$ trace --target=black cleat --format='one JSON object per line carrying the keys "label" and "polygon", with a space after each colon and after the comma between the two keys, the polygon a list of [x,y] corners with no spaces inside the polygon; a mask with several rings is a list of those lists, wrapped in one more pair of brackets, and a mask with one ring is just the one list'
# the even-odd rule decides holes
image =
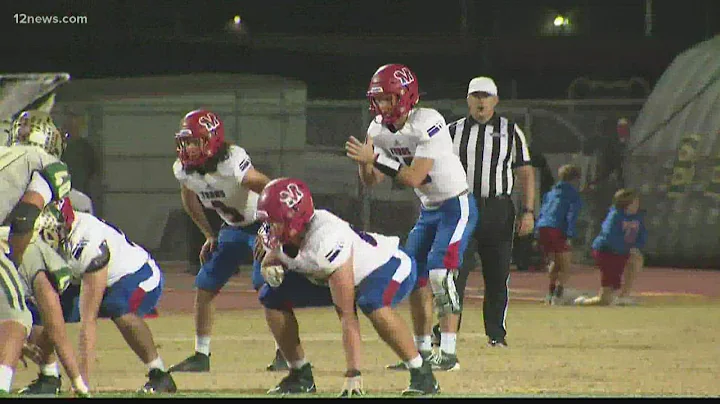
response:
{"label": "black cleat", "polygon": [[506,348],[509,346],[504,338],[502,339],[497,339],[499,340],[493,339],[489,339],[488,342],[488,346],[491,347],[495,347]]}
{"label": "black cleat", "polygon": [[[386,369],[391,370],[407,370],[408,368],[404,361],[401,360],[394,364],[386,365]],[[432,355],[432,351],[419,351],[419,352],[421,356],[424,361],[429,359]]]}
{"label": "black cleat", "polygon": [[176,385],[170,373],[157,369],[151,369],[148,375],[149,380],[145,384],[138,392],[146,394],[169,393],[175,393],[177,389]]}
{"label": "black cleat", "polygon": [[440,387],[438,382],[435,378],[429,361],[425,361],[421,367],[416,369],[410,369],[410,386],[401,392],[402,396],[413,396],[432,395],[440,392]]}
{"label": "black cleat", "polygon": [[271,372],[280,371],[285,371],[290,369],[288,362],[287,362],[279,349],[277,349],[274,358],[272,362],[266,366],[266,370]]}
{"label": "black cleat", "polygon": [[267,394],[278,394],[282,395],[289,394],[313,393],[317,391],[312,372],[312,368],[310,363],[307,363],[298,369],[290,369],[288,376],[284,377],[276,387],[268,391]]}
{"label": "black cleat", "polygon": [[199,352],[195,352],[195,354],[187,358],[181,362],[175,365],[171,366],[168,370],[168,372],[210,372],[210,355],[206,355]]}
{"label": "black cleat", "polygon": [[451,371],[460,370],[460,365],[456,354],[450,354],[445,352],[441,350],[437,350],[439,351],[433,353],[429,360],[431,364],[433,370]]}
{"label": "black cleat", "polygon": [[59,395],[61,388],[61,376],[54,376],[46,375],[39,373],[37,379],[33,380],[29,385],[18,391],[18,395],[53,395],[51,396]]}

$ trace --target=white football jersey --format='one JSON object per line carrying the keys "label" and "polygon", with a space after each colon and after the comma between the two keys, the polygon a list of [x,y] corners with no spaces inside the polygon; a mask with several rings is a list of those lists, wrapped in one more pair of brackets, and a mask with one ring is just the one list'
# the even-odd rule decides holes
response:
{"label": "white football jersey", "polygon": [[244,149],[232,144],[229,149],[229,157],[218,164],[217,171],[203,175],[196,172],[191,174],[185,172],[179,159],[175,161],[173,168],[174,174],[178,181],[197,194],[204,207],[214,209],[227,224],[235,226],[245,226],[255,222],[255,215],[257,207],[258,194],[241,185],[243,178],[252,166],[250,158]]}
{"label": "white football jersey", "polygon": [[108,264],[108,278],[107,287],[111,286],[124,276],[135,272],[148,262],[152,258],[145,249],[129,240],[126,235],[112,225],[84,212],[74,211],[75,219],[63,250],[65,257],[69,264],[72,271],[76,277],[81,277],[89,267],[93,266],[93,261],[101,255],[101,245],[105,243],[111,255]]}
{"label": "white football jersey", "polygon": [[441,114],[434,109],[426,108],[418,108],[411,111],[406,122],[402,128],[394,133],[376,119],[371,122],[368,129],[368,135],[373,141],[375,153],[380,153],[399,162],[403,166],[409,166],[415,157],[427,158],[435,161],[429,173],[430,181],[422,185],[414,190],[424,206],[431,206],[457,195],[467,189],[466,173],[459,158],[453,151],[453,144],[445,120]]}
{"label": "white football jersey", "polygon": [[94,212],[92,201],[87,195],[73,188],[72,188],[68,196],[72,205],[73,209],[79,211],[91,214],[91,216]]}
{"label": "white football jersey", "polygon": [[0,198],[0,223],[6,219],[12,210],[17,204],[29,185],[33,172],[40,170],[51,164],[59,161],[56,157],[46,152],[42,149],[36,146],[20,145],[14,145],[10,147],[0,146],[0,188],[2,191],[2,198]]}
{"label": "white football jersey", "polygon": [[325,284],[329,276],[353,255],[354,281],[356,287],[366,277],[376,269],[386,263],[398,250],[399,238],[394,236],[387,236],[375,233],[356,231],[347,222],[328,211],[316,209],[313,217],[307,226],[307,231],[303,245],[296,256],[292,258],[280,249],[279,256],[286,268],[303,274],[316,283]]}

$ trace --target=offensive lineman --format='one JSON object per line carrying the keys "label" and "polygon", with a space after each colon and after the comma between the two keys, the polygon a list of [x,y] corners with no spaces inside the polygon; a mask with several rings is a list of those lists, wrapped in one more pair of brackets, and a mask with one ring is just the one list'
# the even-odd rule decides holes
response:
{"label": "offensive lineman", "polygon": [[316,390],[310,362],[306,361],[300,340],[298,324],[293,309],[297,307],[334,305],[341,322],[343,346],[347,365],[341,397],[349,397],[363,394],[360,351],[361,339],[356,304],[370,320],[378,334],[403,361],[410,370],[410,386],[401,392],[403,396],[434,394],[440,389],[429,362],[423,360],[416,348],[407,325],[393,308],[408,296],[416,283],[416,267],[413,259],[400,249],[398,238],[355,230],[346,222],[328,211],[315,209],[310,191],[304,182],[291,178],[282,178],[271,181],[262,192],[258,204],[258,216],[267,223],[268,231],[260,233],[266,253],[262,263],[262,272],[267,282],[261,289],[260,300],[264,307],[268,325],[291,367],[288,375],[268,394],[310,393]]}
{"label": "offensive lineman", "polygon": [[[161,296],[164,284],[164,276],[154,259],[145,249],[131,241],[123,232],[110,223],[84,212],[74,211],[68,197],[61,201],[50,204],[43,210],[40,233],[44,240],[56,242],[60,253],[67,262],[74,278],[81,278],[79,298],[70,300],[72,304],[70,317],[80,322],[79,342],[80,352],[80,367],[85,380],[89,380],[92,366],[96,361],[97,318],[110,318],[132,350],[148,368],[148,380],[139,391],[143,393],[174,393],[177,389],[173,378],[166,370],[158,351],[151,331],[144,319],[145,315],[155,308]],[[52,345],[41,335],[38,339],[38,346],[45,355],[42,363],[51,363]]]}
{"label": "offensive lineman", "polygon": [[[407,239],[405,250],[418,261],[418,283],[410,298],[417,349],[432,362],[435,369],[451,371],[459,368],[456,352],[456,334],[461,307],[454,283],[465,250],[477,222],[478,213],[475,201],[469,194],[465,172],[458,156],[453,153],[453,144],[443,116],[432,108],[414,108],[419,100],[419,84],[416,76],[408,67],[400,64],[389,64],[380,67],[373,75],[367,93],[374,119],[369,125],[365,144],[351,136],[345,145],[348,158],[358,163],[360,179],[367,186],[375,186],[387,176],[414,189],[422,204],[421,213]],[[432,300],[440,319],[443,345],[438,353],[432,354],[431,336]],[[388,366],[392,369],[403,369],[404,363]],[[429,279],[432,294],[431,302],[426,286]]]}
{"label": "offensive lineman", "polygon": [[[267,176],[254,168],[249,156],[243,148],[225,142],[223,121],[214,113],[207,110],[195,110],[186,114],[181,121],[180,128],[175,137],[178,158],[173,165],[173,172],[180,184],[183,207],[207,239],[200,252],[201,268],[195,279],[196,292],[195,301],[195,353],[181,362],[170,367],[170,372],[210,372],[210,346],[214,309],[213,300],[245,259],[253,255],[259,223],[255,220],[258,195],[270,180]],[[214,209],[224,222],[219,234],[215,234],[204,212],[203,207]],[[259,262],[253,261],[253,287],[258,291],[263,283]]]}
{"label": "offensive lineman", "polygon": [[[26,296],[18,270],[27,247],[32,239],[34,224],[44,206],[67,195],[71,188],[70,176],[66,165],[59,160],[65,147],[65,138],[57,128],[49,114],[39,111],[22,111],[12,125],[8,143],[10,147],[0,146],[0,187],[2,194],[0,201],[0,222],[10,227],[8,238],[8,253],[0,254],[0,305],[0,394],[9,392],[16,367],[21,355],[22,349],[32,323],[32,317],[25,303]],[[87,385],[75,370],[70,370],[74,392],[80,396],[88,396]],[[39,275],[32,280],[34,291],[44,295],[45,288],[38,285],[48,280]],[[69,353],[61,353],[62,362],[72,369]],[[53,323],[57,317],[52,316]]]}

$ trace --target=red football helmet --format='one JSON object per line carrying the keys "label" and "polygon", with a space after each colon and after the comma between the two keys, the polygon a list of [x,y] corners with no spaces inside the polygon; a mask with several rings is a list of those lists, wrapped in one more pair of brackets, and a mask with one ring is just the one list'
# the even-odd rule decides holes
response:
{"label": "red football helmet", "polygon": [[[375,116],[381,115],[383,124],[393,124],[401,117],[408,113],[416,105],[419,100],[419,84],[416,76],[407,66],[399,64],[387,64],[379,68],[374,74],[370,82],[367,94],[370,104],[370,109]],[[381,94],[393,94],[393,107],[389,112],[383,113],[374,97]]]}
{"label": "red football helmet", "polygon": [[206,110],[195,110],[186,114],[181,121],[180,130],[175,134],[176,148],[178,156],[184,168],[195,167],[202,166],[207,160],[215,155],[224,143],[224,126],[222,120],[213,112]]}
{"label": "red football helmet", "polygon": [[314,205],[309,187],[303,181],[294,178],[278,178],[268,183],[260,195],[257,207],[257,218],[270,224],[270,228],[263,236],[268,238],[264,242],[271,248],[275,247],[280,243],[289,243],[296,234],[301,233],[314,215]]}

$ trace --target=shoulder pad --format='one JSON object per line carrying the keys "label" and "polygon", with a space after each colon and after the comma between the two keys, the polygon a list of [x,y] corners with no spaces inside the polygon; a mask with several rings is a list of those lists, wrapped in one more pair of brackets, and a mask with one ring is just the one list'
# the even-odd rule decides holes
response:
{"label": "shoulder pad", "polygon": [[53,200],[60,200],[69,194],[72,187],[71,182],[71,177],[66,164],[60,161],[56,161],[46,166],[41,170],[39,172],[49,185],[53,194]]}

